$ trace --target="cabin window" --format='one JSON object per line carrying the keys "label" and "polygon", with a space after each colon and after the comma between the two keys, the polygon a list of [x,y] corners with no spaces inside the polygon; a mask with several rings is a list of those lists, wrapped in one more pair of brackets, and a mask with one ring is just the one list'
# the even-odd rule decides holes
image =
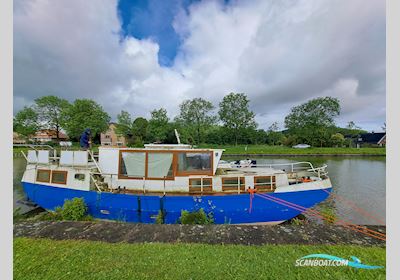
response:
{"label": "cabin window", "polygon": [[41,169],[37,170],[37,176],[36,181],[43,182],[50,182],[50,170],[39,170]]}
{"label": "cabin window", "polygon": [[244,177],[223,177],[222,180],[222,190],[225,191],[237,191],[238,189],[239,181],[240,179],[240,190],[243,191],[245,190],[245,181]]}
{"label": "cabin window", "polygon": [[275,176],[257,176],[255,177],[254,178],[254,186],[257,190],[266,191],[273,191],[276,189],[276,185]]}
{"label": "cabin window", "polygon": [[190,178],[189,181],[189,192],[208,192],[212,191],[212,178]]}
{"label": "cabin window", "polygon": [[80,173],[76,173],[74,176],[75,179],[80,181],[84,181],[85,179],[85,174]]}
{"label": "cabin window", "polygon": [[127,177],[140,178],[141,178],[145,177],[145,173],[146,153],[144,152],[122,152],[121,154],[120,169],[120,174]]}
{"label": "cabin window", "polygon": [[54,171],[53,169],[51,179],[51,183],[60,184],[66,184],[67,178],[67,171]]}
{"label": "cabin window", "polygon": [[211,175],[213,174],[212,165],[212,152],[178,152],[178,174],[184,175],[187,174],[200,174]]}
{"label": "cabin window", "polygon": [[147,177],[150,178],[156,178],[160,179],[167,178],[173,178],[173,153],[167,153],[161,152],[163,153],[148,152],[147,167]]}

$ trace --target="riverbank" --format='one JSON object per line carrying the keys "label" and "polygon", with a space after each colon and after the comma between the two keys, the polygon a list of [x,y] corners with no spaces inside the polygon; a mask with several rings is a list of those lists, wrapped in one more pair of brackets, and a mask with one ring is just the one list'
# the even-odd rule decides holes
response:
{"label": "riverbank", "polygon": [[225,149],[224,155],[227,156],[274,156],[278,155],[283,156],[299,156],[303,155],[316,156],[375,156],[386,156],[386,150],[384,147],[374,148],[344,148],[326,147],[318,148],[320,147],[315,147],[303,149],[297,149],[289,147],[281,146],[255,145],[240,145],[236,146],[212,145],[201,145],[198,147],[207,148],[216,148]]}
{"label": "riverbank", "polygon": [[309,245],[272,245],[254,246],[232,245],[189,244],[141,243],[132,244],[122,243],[114,243],[80,240],[67,240],[57,241],[48,239],[14,238],[14,279],[62,279],[66,278],[70,280],[79,279],[119,279],[238,279],[385,279],[385,268],[371,270],[346,267],[295,267],[296,260],[306,255],[318,253],[324,253],[348,259],[352,256],[357,256],[364,264],[385,266],[386,250],[380,247]]}
{"label": "riverbank", "polygon": [[[123,223],[106,221],[84,222],[62,221],[22,221],[14,224],[14,237],[48,238],[59,240],[69,239],[98,241],[116,243],[116,242],[135,243],[147,242],[188,243],[229,244],[241,245],[290,244],[315,245],[348,245],[385,246],[385,242],[340,226],[310,223],[300,225],[284,224],[275,226],[257,225],[187,225],[175,224],[169,225],[147,224]],[[386,226],[367,226],[370,228],[385,234]]]}

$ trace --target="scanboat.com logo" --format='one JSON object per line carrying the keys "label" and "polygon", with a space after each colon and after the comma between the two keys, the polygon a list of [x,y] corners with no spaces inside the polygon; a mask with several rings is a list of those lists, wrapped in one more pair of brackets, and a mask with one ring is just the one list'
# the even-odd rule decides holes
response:
{"label": "scanboat.com logo", "polygon": [[360,263],[362,261],[356,257],[351,256],[352,261],[335,256],[324,254],[311,254],[296,260],[295,266],[348,266],[356,268],[367,269],[376,269],[383,268],[383,266],[373,266]]}

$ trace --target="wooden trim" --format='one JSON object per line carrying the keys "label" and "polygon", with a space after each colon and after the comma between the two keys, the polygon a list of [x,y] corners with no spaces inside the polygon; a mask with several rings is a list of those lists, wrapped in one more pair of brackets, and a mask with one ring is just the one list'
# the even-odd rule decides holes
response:
{"label": "wooden trim", "polygon": [[[66,184],[67,181],[67,177],[68,171],[56,170],[52,170],[51,177],[51,183],[58,184]],[[54,182],[53,179],[53,175],[56,174],[64,174],[64,181],[62,182]]]}
{"label": "wooden trim", "polygon": [[[221,177],[222,181],[222,191],[237,191],[238,189],[237,184],[238,178],[239,177],[240,177],[240,190],[243,191],[245,190],[245,178],[241,176],[240,176],[236,177]],[[224,181],[226,181],[227,180],[236,180],[236,186],[224,186]]]}
{"label": "wooden trim", "polygon": [[[189,178],[189,193],[197,193],[208,192],[212,192],[213,188],[213,178],[203,178],[199,177],[197,178]],[[192,181],[196,180],[200,180],[203,179],[203,191],[201,190],[201,186],[192,187]],[[208,186],[204,187],[204,182],[205,180],[209,180],[210,181],[209,184],[205,184]]]}
{"label": "wooden trim", "polygon": [[146,167],[147,159],[146,161],[147,156],[146,152],[142,151],[134,150],[119,150],[119,156],[118,173],[118,179],[138,179],[143,180],[143,177],[138,177],[128,176],[121,174],[122,160],[122,153],[126,152],[141,153],[145,153],[145,174],[144,178],[146,176],[146,172],[147,166]]}
{"label": "wooden trim", "polygon": [[[179,177],[193,175],[202,175],[213,176],[214,174],[213,169],[214,171],[214,156],[213,151],[180,151],[178,152],[177,152],[176,171],[176,176]],[[178,154],[183,152],[186,153],[206,153],[206,152],[210,154],[211,163],[210,166],[210,171],[179,171],[179,165]]]}
{"label": "wooden trim", "polygon": [[[146,180],[174,180],[175,178],[175,172],[176,172],[174,164],[175,153],[171,152],[168,152],[172,154],[172,175],[168,177],[162,178],[152,177],[148,177],[148,155],[152,153],[160,153],[160,151],[148,151],[146,153]],[[161,151],[163,153],[166,151]]]}
{"label": "wooden trim", "polygon": [[[275,176],[254,176],[254,188],[260,191],[269,192],[274,192],[276,188],[276,180]],[[270,181],[270,183],[265,185],[259,186],[257,186],[256,180],[259,179],[264,179],[262,178],[271,180]]]}
{"label": "wooden trim", "polygon": [[[213,169],[214,171],[214,155],[213,151],[207,150],[187,151],[189,150],[154,150],[150,149],[130,150],[124,150],[120,149],[119,152],[118,177],[118,179],[139,179],[143,180],[143,177],[132,177],[121,174],[122,158],[122,153],[128,152],[137,153],[145,153],[145,174],[144,178],[147,180],[173,180],[177,177],[180,177],[192,175],[204,175],[213,176],[214,174]],[[173,176],[164,178],[152,178],[148,177],[148,153],[173,153],[172,169],[173,167]],[[184,171],[179,172],[178,159],[178,153],[209,153],[210,155],[211,164],[210,171],[190,171],[186,172]]]}
{"label": "wooden trim", "polygon": [[[36,180],[37,182],[41,182],[50,183],[51,179],[51,170],[47,169],[38,169],[36,175]],[[48,181],[44,180],[40,180],[38,174],[39,176],[39,172],[47,172],[49,175],[49,179]]]}

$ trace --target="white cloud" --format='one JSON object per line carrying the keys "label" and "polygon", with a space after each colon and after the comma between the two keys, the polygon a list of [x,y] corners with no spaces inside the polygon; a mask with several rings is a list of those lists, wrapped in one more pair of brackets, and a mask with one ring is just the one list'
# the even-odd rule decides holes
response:
{"label": "white cloud", "polygon": [[370,129],[384,122],[385,102],[385,5],[383,1],[287,1],[283,2],[267,1],[234,1],[227,5],[220,1],[206,1],[193,4],[187,13],[182,9],[175,19],[174,27],[183,40],[172,68],[161,67],[158,62],[159,45],[150,39],[121,38],[116,1],[58,1],[32,0],[14,2],[14,107],[16,111],[36,97],[53,93],[72,100],[76,98],[92,98],[101,104],[114,118],[120,110],[127,110],[135,116],[142,115],[149,117],[149,110],[163,106],[169,111],[171,117],[178,112],[178,105],[182,100],[199,96],[211,100],[216,106],[224,95],[232,91],[247,93],[261,127],[266,129],[274,120],[283,124],[283,119],[291,107],[311,98],[328,94],[341,99],[343,108],[340,124],[352,120]]}

